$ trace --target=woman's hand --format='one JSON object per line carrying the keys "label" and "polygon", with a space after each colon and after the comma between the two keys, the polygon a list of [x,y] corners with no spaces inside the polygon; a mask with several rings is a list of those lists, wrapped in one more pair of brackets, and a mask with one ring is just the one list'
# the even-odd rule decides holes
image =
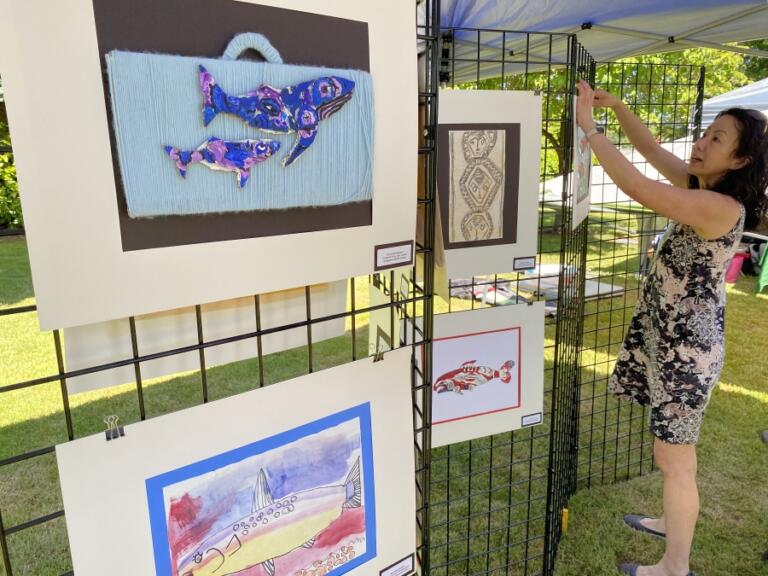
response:
{"label": "woman's hand", "polygon": [[613,108],[617,105],[621,103],[621,100],[612,94],[604,90],[595,90],[593,98],[593,107],[600,107]]}
{"label": "woman's hand", "polygon": [[576,107],[576,120],[578,124],[586,133],[597,125],[593,119],[592,112],[594,96],[594,92],[587,82],[580,80],[578,84],[578,97]]}

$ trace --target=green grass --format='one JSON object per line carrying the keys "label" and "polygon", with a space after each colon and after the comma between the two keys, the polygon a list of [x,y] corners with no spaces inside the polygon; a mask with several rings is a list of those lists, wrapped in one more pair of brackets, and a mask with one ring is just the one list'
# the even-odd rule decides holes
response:
{"label": "green grass", "polygon": [[[582,375],[579,485],[586,487],[571,499],[571,529],[564,538],[559,555],[557,576],[614,574],[615,563],[626,559],[651,562],[660,551],[659,544],[623,530],[619,520],[625,511],[658,511],[660,482],[657,473],[613,485],[613,481],[650,469],[642,412],[620,408],[606,395],[604,383],[633,304],[638,283],[631,273],[639,263],[638,244],[624,241],[615,224],[636,231],[641,225],[637,210],[630,213],[606,214],[589,228],[587,260],[590,274],[626,287],[624,296],[587,302]],[[767,545],[763,521],[768,500],[764,478],[768,448],[760,444],[756,431],[768,427],[768,393],[765,376],[768,363],[759,353],[768,340],[768,323],[755,320],[768,317],[768,296],[754,297],[754,280],[743,279],[729,291],[728,330],[728,363],[705,424],[701,445],[702,517],[695,544],[693,566],[704,574],[761,574],[758,556]],[[432,560],[435,576],[461,576],[480,573],[519,575],[538,573],[543,546],[549,441],[548,418],[542,426],[433,450],[432,480]],[[67,440],[58,381],[0,395],[0,459]],[[0,507],[7,527],[62,509],[55,457],[51,454],[0,468]],[[0,317],[0,386],[57,373],[52,333],[39,333],[34,312]],[[15,575],[57,575],[71,568],[63,518],[8,536]],[[74,396],[70,399],[75,437],[103,430],[102,417],[117,412],[125,424],[140,419],[134,385],[126,385]],[[0,308],[33,304],[24,239],[0,239]],[[145,401],[148,418],[201,403],[201,374],[194,372],[145,382]],[[254,359],[206,370],[211,400],[258,387],[258,362]],[[307,350],[298,349],[263,358],[267,385],[307,372]],[[314,345],[314,370],[352,360],[350,321],[345,336]],[[551,405],[555,325],[547,324],[545,405]],[[555,230],[542,236],[543,262],[558,262],[559,233]],[[356,318],[357,357],[367,354],[367,314]],[[355,279],[356,307],[367,305],[367,278]],[[544,210],[544,228],[555,225],[554,210]],[[452,310],[468,309],[470,302],[453,299]],[[435,312],[447,311],[446,303],[437,298]],[[627,433],[626,446],[611,440]]]}
{"label": "green grass", "polygon": [[[755,278],[743,278],[728,290],[728,305],[726,317],[727,359],[720,384],[715,391],[705,419],[698,449],[701,511],[692,554],[692,569],[704,576],[756,576],[768,573],[760,557],[768,548],[768,531],[765,526],[768,508],[768,446],[760,441],[759,432],[768,428],[768,358],[766,351],[768,336],[768,295],[755,296]],[[627,482],[600,486],[578,492],[570,501],[570,528],[560,545],[556,576],[614,576],[616,563],[626,561],[654,564],[663,553],[663,543],[625,528],[621,520],[623,513],[659,514],[661,510],[661,476],[657,472]]]}

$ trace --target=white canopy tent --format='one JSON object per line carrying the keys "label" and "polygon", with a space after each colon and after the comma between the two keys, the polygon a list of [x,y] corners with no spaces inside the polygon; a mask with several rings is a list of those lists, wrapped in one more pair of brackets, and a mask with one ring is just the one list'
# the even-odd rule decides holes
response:
{"label": "white canopy tent", "polygon": [[754,108],[768,115],[768,78],[761,80],[704,101],[702,113],[702,130],[711,124],[720,111],[733,107]]}
{"label": "white canopy tent", "polygon": [[[454,29],[454,58],[471,58],[479,54],[483,58],[496,59],[502,53],[526,52],[534,56],[537,49],[550,50],[549,38],[537,40],[521,35],[479,35],[473,30],[489,30],[559,32],[564,35],[553,37],[553,52],[564,51],[569,33],[575,33],[579,41],[596,61],[612,61],[629,56],[679,50],[695,46],[711,47],[766,57],[768,52],[723,44],[765,38],[768,34],[768,0],[642,0],[615,0],[609,3],[599,0],[541,0],[535,3],[528,0],[441,0],[441,27]],[[460,82],[476,79],[476,71],[456,69],[455,81]],[[485,66],[481,74],[487,77],[500,74],[497,66]]]}
{"label": "white canopy tent", "polygon": [[[600,165],[592,165],[590,179],[591,196],[590,200],[592,205],[613,204],[627,204],[634,202],[620,190]],[[625,157],[631,162],[647,177],[653,180],[667,180],[637,152],[632,148],[626,148],[621,150]],[[544,182],[544,201],[555,203],[560,202],[562,198],[563,182],[563,176],[559,176]],[[683,138],[676,141],[662,144],[662,146],[683,160],[687,160],[691,154],[692,142],[690,138]]]}

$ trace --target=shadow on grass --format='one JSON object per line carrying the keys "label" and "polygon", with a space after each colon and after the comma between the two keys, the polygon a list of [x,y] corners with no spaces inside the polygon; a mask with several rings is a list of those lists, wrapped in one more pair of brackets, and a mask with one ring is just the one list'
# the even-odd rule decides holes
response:
{"label": "shadow on grass", "polygon": [[18,305],[24,301],[33,297],[33,290],[26,241],[24,237],[9,236],[11,237],[0,237],[0,271],[2,271],[2,282],[0,282],[0,308],[13,307]]}

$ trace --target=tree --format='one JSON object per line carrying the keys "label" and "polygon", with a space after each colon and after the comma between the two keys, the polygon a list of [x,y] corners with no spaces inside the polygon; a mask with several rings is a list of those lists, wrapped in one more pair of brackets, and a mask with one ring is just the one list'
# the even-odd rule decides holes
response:
{"label": "tree", "polygon": [[23,226],[23,221],[17,183],[15,167],[13,163],[13,154],[1,151],[10,147],[10,139],[5,104],[2,98],[2,92],[0,86],[0,228],[19,228]]}
{"label": "tree", "polygon": [[[696,98],[701,67],[705,67],[704,97],[709,98],[750,82],[751,78],[746,71],[745,57],[740,54],[712,49],[694,48],[688,50],[623,59],[614,64],[597,65],[595,86],[613,91],[640,110],[644,119],[661,141],[669,141],[684,137],[689,133],[692,120],[691,115]],[[543,112],[542,143],[543,174],[548,178],[568,172],[570,168],[566,164],[566,134],[568,114],[565,104],[568,100],[567,74],[564,69],[552,69],[547,72],[532,72],[525,77],[521,75],[491,78],[458,86],[462,88],[493,89],[520,89],[539,90],[547,94],[546,108]],[[615,120],[609,113],[604,112],[608,124],[614,132],[611,136],[618,137]]]}
{"label": "tree", "polygon": [[[768,58],[761,58],[753,56],[745,56],[745,72],[751,81],[757,81],[768,77]],[[764,39],[762,40],[757,40],[745,43],[747,47],[768,51],[768,39]]]}

